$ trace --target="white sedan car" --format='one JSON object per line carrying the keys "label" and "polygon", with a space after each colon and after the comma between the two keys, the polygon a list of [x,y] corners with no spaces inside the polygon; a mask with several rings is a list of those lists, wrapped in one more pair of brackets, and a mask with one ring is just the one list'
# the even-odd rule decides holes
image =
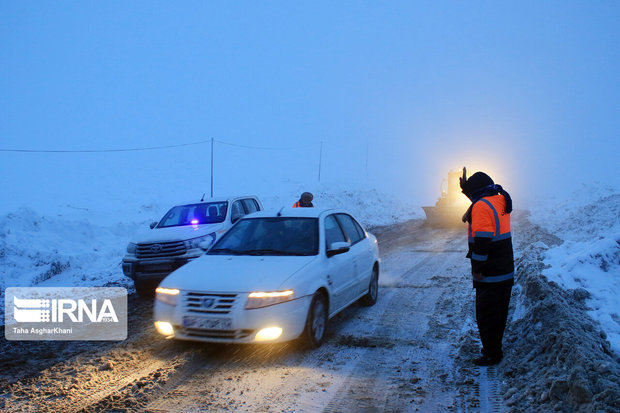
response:
{"label": "white sedan car", "polygon": [[155,328],[166,337],[198,341],[240,343],[288,341],[302,336],[312,346],[319,346],[324,338],[328,320],[346,307],[360,299],[364,305],[374,305],[378,295],[379,261],[377,239],[369,233],[347,212],[333,209],[298,208],[282,210],[277,213],[258,212],[247,216],[239,221],[203,256],[176,270],[163,280],[157,289],[154,308]]}

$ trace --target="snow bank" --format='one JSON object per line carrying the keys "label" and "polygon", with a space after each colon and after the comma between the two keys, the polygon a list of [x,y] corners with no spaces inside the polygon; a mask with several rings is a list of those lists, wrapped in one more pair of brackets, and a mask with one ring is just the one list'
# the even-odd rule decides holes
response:
{"label": "snow bank", "polygon": [[23,208],[0,218],[0,259],[1,265],[0,286],[3,290],[8,287],[41,285],[52,286],[89,286],[124,285],[125,281],[120,265],[127,239],[138,227],[134,224],[99,225],[90,220],[78,217],[72,218],[43,216],[27,208]]}
{"label": "snow bank", "polygon": [[[614,350],[620,354],[620,193],[609,194],[610,188],[592,187],[583,187],[568,200],[559,203],[555,206],[546,207],[532,213],[532,221],[536,222],[566,242],[547,250],[543,258],[548,267],[542,273],[549,279],[568,289],[582,288],[588,291],[589,295],[587,302],[589,315],[600,322],[609,339]],[[591,202],[585,202],[583,198],[588,198]]]}
{"label": "snow bank", "polygon": [[[607,333],[589,315],[593,299],[591,293],[572,280],[572,288],[560,279],[542,274],[561,265],[572,267],[567,261],[554,255],[554,251],[560,251],[568,243],[538,226],[530,224],[526,217],[516,214],[515,226],[516,256],[516,282],[511,302],[512,316],[507,328],[504,340],[504,359],[497,369],[505,378],[504,399],[511,412],[569,411],[573,412],[608,411],[617,411],[617,402],[620,398],[620,357],[612,351]],[[548,269],[550,255],[559,260]],[[568,274],[577,274],[573,268]]]}
{"label": "snow bank", "polygon": [[277,210],[283,206],[289,207],[298,200],[301,194],[306,191],[312,192],[314,196],[313,205],[318,208],[337,208],[346,210],[353,214],[365,227],[388,225],[423,216],[423,210],[413,201],[408,202],[400,199],[393,195],[382,192],[374,188],[362,187],[354,188],[350,186],[317,184],[312,186],[292,185],[286,188],[283,194],[273,194],[261,197],[262,202],[265,209]]}

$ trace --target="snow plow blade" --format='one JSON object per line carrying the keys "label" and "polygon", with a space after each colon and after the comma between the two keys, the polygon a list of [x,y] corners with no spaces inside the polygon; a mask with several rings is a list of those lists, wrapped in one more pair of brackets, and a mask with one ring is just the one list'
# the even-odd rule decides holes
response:
{"label": "snow plow blade", "polygon": [[449,228],[464,227],[465,224],[462,222],[462,218],[464,211],[459,207],[451,207],[447,206],[443,207],[434,206],[432,207],[421,207],[425,210],[427,225],[434,227],[440,227]]}

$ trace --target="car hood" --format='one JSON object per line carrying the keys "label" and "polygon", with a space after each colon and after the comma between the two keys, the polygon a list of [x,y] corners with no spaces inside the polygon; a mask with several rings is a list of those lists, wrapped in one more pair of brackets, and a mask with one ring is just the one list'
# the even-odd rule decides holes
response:
{"label": "car hood", "polygon": [[318,258],[315,256],[240,256],[218,255],[205,255],[178,269],[165,278],[159,285],[163,287],[194,291],[217,292],[277,291],[286,288],[292,288],[293,286],[283,285],[284,281]]}
{"label": "car hood", "polygon": [[220,223],[215,224],[208,224],[192,226],[193,225],[161,228],[156,228],[139,233],[131,242],[138,244],[139,243],[167,242],[170,241],[182,241],[207,235],[217,231],[223,229],[223,225]]}

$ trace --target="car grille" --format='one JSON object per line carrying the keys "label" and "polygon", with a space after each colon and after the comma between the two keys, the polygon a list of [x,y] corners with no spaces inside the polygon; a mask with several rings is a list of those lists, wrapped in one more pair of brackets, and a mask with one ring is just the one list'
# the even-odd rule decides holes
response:
{"label": "car grille", "polygon": [[230,313],[239,295],[232,293],[213,293],[191,292],[187,292],[184,298],[184,302],[186,311],[191,313],[206,314],[226,314]]}
{"label": "car grille", "polygon": [[180,333],[180,334],[193,337],[209,338],[214,339],[242,339],[247,337],[255,331],[246,329],[242,330],[208,330],[189,328],[178,327],[174,329]]}
{"label": "car grille", "polygon": [[138,244],[136,254],[138,258],[148,258],[169,257],[180,256],[186,254],[186,248],[183,241],[176,242],[153,243],[145,244]]}

